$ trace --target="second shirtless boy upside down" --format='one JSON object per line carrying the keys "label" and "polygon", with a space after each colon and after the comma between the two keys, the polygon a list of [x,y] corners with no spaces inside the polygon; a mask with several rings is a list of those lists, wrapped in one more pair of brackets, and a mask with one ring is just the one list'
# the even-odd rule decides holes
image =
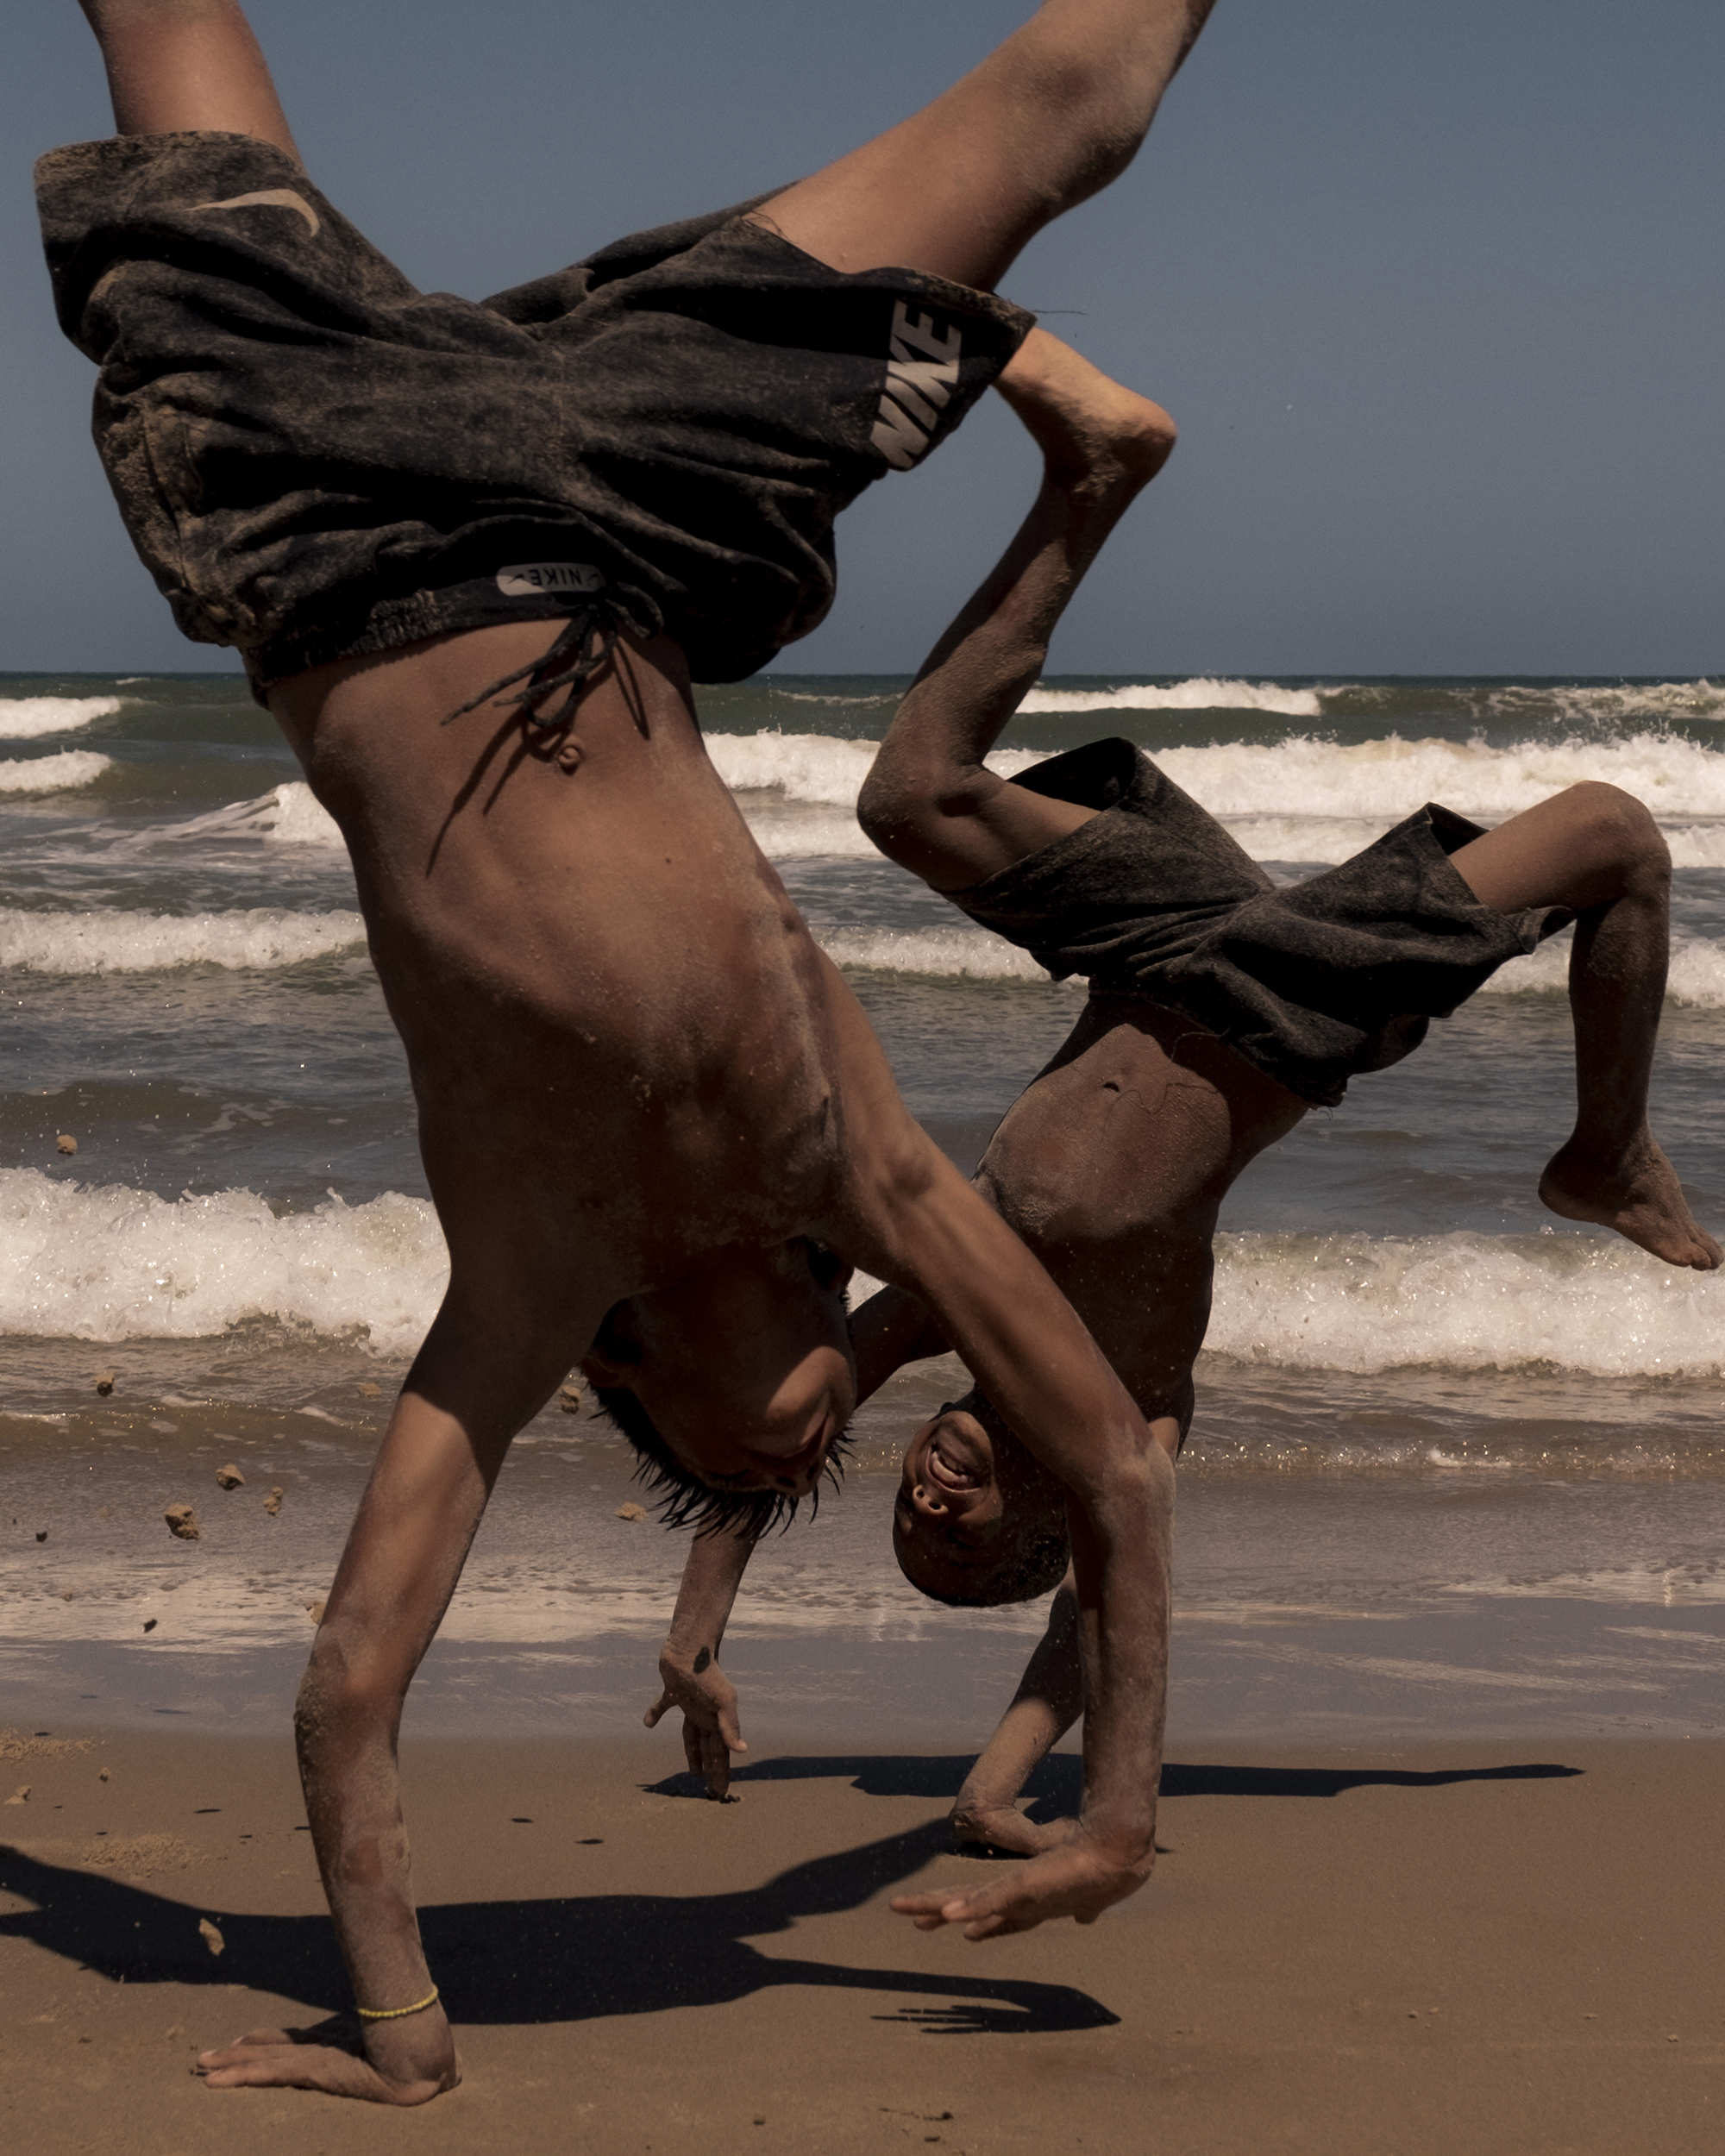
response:
{"label": "second shirtless boy upside down", "polygon": [[[1003,782],[982,760],[1042,666],[1058,617],[1115,523],[1164,460],[1174,436],[1168,417],[1038,330],[998,385],[1043,448],[1045,476],[1038,499],[1002,562],[944,636],[898,714],[862,792],[859,815],[881,850],[1057,973],[1088,975],[1091,995],[1073,1034],[996,1130],[975,1181],[1063,1288],[1171,1457],[1193,1415],[1192,1369],[1208,1321],[1215,1224],[1224,1194],[1252,1159],[1358,1075],[1397,1062],[1495,969],[1571,919],[1577,926],[1570,981],[1577,1054],[1577,1121],[1540,1180],[1541,1198],[1559,1215],[1609,1226],[1669,1264],[1709,1271],[1721,1264],[1720,1245],[1695,1222],[1647,1123],[1647,1086],[1666,976],[1670,861],[1663,838],[1643,805],[1611,786],[1583,783],[1489,832],[1430,804],[1352,862],[1281,892],[1205,812],[1124,740],[1097,742]],[[937,1599],[972,1605],[1031,1598],[1060,1582],[1068,1557],[1064,1491],[1014,1439],[981,1388],[950,1405],[912,1438],[894,1506],[894,1541],[906,1576]],[[1069,1576],[1017,1698],[955,1808],[959,1839],[1028,1855],[1057,1845],[1072,1827],[1032,1827],[1012,1805],[1026,1774],[1085,1707]],[[648,1720],[681,1706],[688,1764],[722,1790],[738,1733],[735,1694],[714,1658],[752,1545],[741,1533],[696,1541]],[[852,1319],[861,1392],[948,1344],[938,1323],[901,1289],[887,1288]],[[908,1896],[896,1905],[927,1921],[962,1920],[963,1895]]]}

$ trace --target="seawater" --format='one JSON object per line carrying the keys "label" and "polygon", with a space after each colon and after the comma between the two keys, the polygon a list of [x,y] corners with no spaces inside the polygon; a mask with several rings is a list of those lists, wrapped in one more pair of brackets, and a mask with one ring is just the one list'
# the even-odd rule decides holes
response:
{"label": "seawater", "polygon": [[[122,1643],[198,1656],[296,1643],[329,1571],[391,1394],[440,1296],[447,1263],[418,1164],[406,1073],[369,963],[344,850],[238,676],[0,676],[0,1608],[20,1655]],[[1214,1313],[1182,1479],[1180,1595],[1193,1623],[1295,1625],[1543,1595],[1611,1609],[1641,1598],[1711,1624],[1725,1488],[1717,1386],[1725,1364],[1725,1282],[1670,1270],[1603,1233],[1549,1219],[1534,1194],[1540,1166],[1568,1130],[1572,1069],[1561,943],[1505,970],[1406,1063],[1366,1080],[1248,1171],[1225,1209]],[[1140,742],[1284,882],[1346,856],[1427,799],[1492,824],[1580,778],[1609,779],[1649,803],[1676,862],[1672,967],[1654,1099],[1657,1125],[1704,1220],[1725,1221],[1725,689],[1706,681],[1060,679],[1032,690],[994,762],[1007,773],[1106,732]],[[1078,1017],[1082,989],[1057,983],[874,855],[854,823],[855,795],[905,681],[778,674],[701,694],[710,753],[762,845],[878,1028],[911,1108],[963,1164]],[[681,1543],[616,1518],[629,1470],[606,1425],[553,1407],[520,1440],[448,1626],[450,1646],[557,1652],[662,1628]],[[762,1556],[737,1629],[762,1639],[825,1632],[909,1644],[953,1623],[904,1590],[884,1553],[886,1479],[907,1425],[957,1381],[940,1365],[899,1379],[861,1419],[848,1495]],[[190,1496],[207,1519],[201,1544],[170,1540],[162,1507]],[[997,1613],[979,1628],[1016,1638],[1039,1620],[1036,1610]],[[212,1476],[230,1457],[248,1478],[230,1500]]]}

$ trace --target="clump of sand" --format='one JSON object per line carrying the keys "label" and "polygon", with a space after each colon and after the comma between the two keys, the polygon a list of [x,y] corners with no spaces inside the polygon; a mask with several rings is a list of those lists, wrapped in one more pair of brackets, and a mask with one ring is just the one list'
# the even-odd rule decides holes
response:
{"label": "clump of sand", "polygon": [[31,1734],[21,1731],[8,1729],[0,1731],[0,1760],[64,1757],[88,1752],[92,1740],[54,1738],[45,1733]]}
{"label": "clump of sand", "polygon": [[121,1871],[130,1877],[146,1877],[166,1872],[185,1871],[202,1859],[199,1852],[171,1833],[147,1833],[139,1835],[97,1838],[79,1852],[79,1861],[86,1865]]}

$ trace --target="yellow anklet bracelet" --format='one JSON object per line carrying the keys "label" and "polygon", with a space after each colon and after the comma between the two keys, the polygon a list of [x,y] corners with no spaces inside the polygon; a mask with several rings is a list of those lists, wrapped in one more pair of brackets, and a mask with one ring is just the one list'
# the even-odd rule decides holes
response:
{"label": "yellow anklet bracelet", "polygon": [[408,2017],[429,2009],[439,1998],[439,1990],[435,1985],[432,1991],[425,1997],[413,2004],[395,2009],[370,2009],[356,2007],[354,2011],[363,2021],[380,2021]]}

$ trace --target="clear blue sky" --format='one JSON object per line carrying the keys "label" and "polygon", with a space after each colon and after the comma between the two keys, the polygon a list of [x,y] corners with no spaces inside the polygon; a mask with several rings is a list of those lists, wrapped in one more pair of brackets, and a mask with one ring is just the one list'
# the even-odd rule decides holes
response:
{"label": "clear blue sky", "polygon": [[[1725,672],[1721,484],[1725,448],[1725,309],[1721,258],[1725,11],[1717,0],[1222,0],[1135,166],[1113,189],[1042,236],[1006,286],[1104,367],[1162,398],[1182,423],[1182,446],[1068,617],[1051,662],[1063,671],[1698,674]],[[1029,13],[1022,0],[256,0],[252,10],[313,177],[418,284],[479,296],[562,264],[628,230],[740,198],[810,170],[923,103]],[[110,128],[95,47],[72,0],[11,0],[1,68],[0,669],[232,666],[232,656],[183,643],[122,536],[86,435],[91,370],[53,328],[28,195],[34,153]],[[877,486],[840,525],[841,598],[827,625],[780,663],[810,672],[908,669],[1005,539],[1032,485],[1033,466],[1009,416],[993,399],[921,473]]]}

